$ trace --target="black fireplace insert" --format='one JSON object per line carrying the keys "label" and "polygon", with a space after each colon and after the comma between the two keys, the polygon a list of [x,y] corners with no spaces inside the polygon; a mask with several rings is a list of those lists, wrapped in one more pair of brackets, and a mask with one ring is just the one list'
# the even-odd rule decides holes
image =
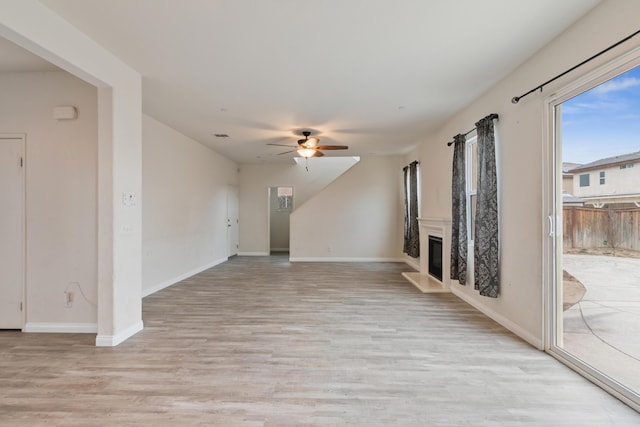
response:
{"label": "black fireplace insert", "polygon": [[428,273],[440,281],[442,281],[442,238],[435,236],[428,235]]}

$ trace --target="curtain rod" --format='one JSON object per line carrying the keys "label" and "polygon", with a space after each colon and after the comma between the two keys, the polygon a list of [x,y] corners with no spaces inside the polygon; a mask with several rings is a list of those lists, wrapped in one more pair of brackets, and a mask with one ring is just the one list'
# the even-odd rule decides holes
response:
{"label": "curtain rod", "polygon": [[544,86],[558,79],[568,73],[576,69],[589,62],[612,49],[625,42],[637,35],[640,34],[640,29],[632,34],[617,42],[580,63],[556,76],[543,83],[527,92],[519,96],[512,97],[511,103],[516,104],[520,101],[519,100],[528,95],[534,92],[539,89],[542,90]]}
{"label": "curtain rod", "polygon": [[416,160],[412,162],[407,165],[408,166],[403,167],[403,169],[405,169],[409,167],[414,164],[420,164],[420,162]]}
{"label": "curtain rod", "polygon": [[[492,119],[498,119],[499,117],[499,115],[495,113],[493,113],[488,116],[487,117],[487,118]],[[474,127],[474,128],[470,130],[463,134],[461,134],[465,136],[476,130],[476,127]],[[447,146],[452,146],[450,145],[454,144],[454,141],[451,141],[447,143]]]}

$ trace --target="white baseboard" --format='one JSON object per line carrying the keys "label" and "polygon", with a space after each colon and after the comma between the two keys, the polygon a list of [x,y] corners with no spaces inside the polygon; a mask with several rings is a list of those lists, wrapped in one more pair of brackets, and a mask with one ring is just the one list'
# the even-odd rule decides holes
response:
{"label": "white baseboard", "polygon": [[121,343],[127,339],[134,335],[143,329],[143,321],[141,320],[122,331],[114,335],[97,335],[96,340],[96,346],[101,347],[114,347]]}
{"label": "white baseboard", "polygon": [[97,323],[70,323],[36,322],[29,322],[25,324],[23,331],[29,333],[97,333]]}
{"label": "white baseboard", "polygon": [[269,256],[269,252],[238,252],[238,256]]}
{"label": "white baseboard", "polygon": [[203,271],[213,267],[227,261],[228,259],[226,256],[203,266],[197,268],[166,281],[160,283],[151,287],[142,290],[142,296],[143,298],[161,290],[165,288],[173,285],[179,282]]}
{"label": "white baseboard", "polygon": [[459,286],[456,281],[455,284],[451,288],[452,293],[487,316],[515,334],[527,342],[534,347],[542,351],[544,347],[542,339],[536,337],[521,327],[502,315],[495,312],[489,308],[479,303],[460,290]]}
{"label": "white baseboard", "polygon": [[404,263],[406,260],[399,258],[367,258],[345,257],[290,257],[290,262],[397,262]]}

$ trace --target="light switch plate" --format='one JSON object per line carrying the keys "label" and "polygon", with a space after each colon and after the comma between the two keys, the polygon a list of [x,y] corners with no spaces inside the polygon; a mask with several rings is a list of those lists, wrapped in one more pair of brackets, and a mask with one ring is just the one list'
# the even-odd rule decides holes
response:
{"label": "light switch plate", "polygon": [[136,198],[135,194],[131,193],[123,193],[123,205],[126,206],[135,206],[137,201]]}

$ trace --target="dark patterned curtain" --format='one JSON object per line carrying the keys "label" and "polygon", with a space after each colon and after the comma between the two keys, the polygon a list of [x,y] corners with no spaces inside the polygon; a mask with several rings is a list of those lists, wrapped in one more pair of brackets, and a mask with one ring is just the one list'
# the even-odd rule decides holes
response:
{"label": "dark patterned curtain", "polygon": [[466,189],[465,164],[465,157],[466,135],[459,134],[454,137],[453,171],[452,178],[452,228],[451,251],[450,274],[451,279],[458,280],[461,285],[466,285],[467,267],[467,250],[468,246],[467,237]]}
{"label": "dark patterned curtain", "polygon": [[417,195],[418,171],[418,162],[414,161],[403,169],[404,175],[405,197],[405,230],[403,252],[412,257],[416,258],[420,256],[418,223],[417,219],[418,215],[418,199]]}
{"label": "dark patterned curtain", "polygon": [[408,182],[409,166],[404,166],[403,170],[404,198],[404,234],[403,249],[403,253],[408,253],[409,239],[409,226],[410,222],[409,211],[409,180]]}
{"label": "dark patterned curtain", "polygon": [[494,119],[498,116],[490,115],[476,123],[477,135],[478,167],[477,198],[477,206],[475,222],[474,251],[474,267],[475,289],[479,290],[480,295],[497,298],[499,291],[499,234],[497,188],[497,178],[495,152],[495,146]]}

